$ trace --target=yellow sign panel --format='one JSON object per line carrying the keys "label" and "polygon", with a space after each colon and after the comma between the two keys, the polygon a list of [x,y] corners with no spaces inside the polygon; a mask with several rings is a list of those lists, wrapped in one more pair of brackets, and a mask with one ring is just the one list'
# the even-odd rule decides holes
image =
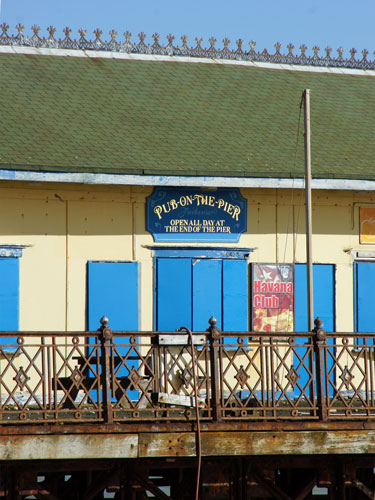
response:
{"label": "yellow sign panel", "polygon": [[375,208],[360,208],[360,243],[375,244]]}

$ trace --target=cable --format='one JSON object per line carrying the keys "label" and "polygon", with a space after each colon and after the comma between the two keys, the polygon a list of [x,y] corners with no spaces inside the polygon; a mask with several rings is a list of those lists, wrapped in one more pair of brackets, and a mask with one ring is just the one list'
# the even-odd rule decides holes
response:
{"label": "cable", "polygon": [[[286,234],[284,251],[283,264],[285,264],[286,258],[286,253],[290,228],[291,215],[294,205],[294,175],[296,168],[298,147],[299,141],[300,132],[301,116],[304,95],[302,94],[299,107],[299,112],[297,129],[296,138],[294,159],[293,168],[291,174],[293,179],[290,206],[289,210],[287,227]],[[297,214],[297,227],[294,223],[293,232],[293,265],[295,262],[297,237],[295,236],[295,232],[298,227],[299,218],[301,206],[301,195],[300,198],[299,208]],[[289,329],[290,316],[291,312],[289,309],[287,324],[287,329]],[[278,325],[278,318],[277,323]]]}
{"label": "cable", "polygon": [[294,174],[296,169],[296,165],[298,146],[300,131],[301,113],[303,101],[303,95],[302,93],[299,109],[299,113],[297,130],[296,139],[295,151],[293,168],[291,173],[293,177],[291,200],[289,212],[287,228],[285,245],[284,252],[284,256],[283,263],[285,263],[287,243],[289,232],[289,228],[291,216],[291,211],[293,206],[294,192]]}
{"label": "cable", "polygon": [[198,391],[196,373],[195,369],[196,363],[194,347],[193,337],[192,333],[190,329],[186,327],[181,327],[176,331],[184,331],[188,334],[191,346],[192,356],[192,370],[195,399],[196,417],[197,426],[196,439],[196,444],[198,464],[197,470],[195,500],[199,500],[199,485],[200,481],[201,461],[201,443],[200,426],[200,422],[198,402]]}

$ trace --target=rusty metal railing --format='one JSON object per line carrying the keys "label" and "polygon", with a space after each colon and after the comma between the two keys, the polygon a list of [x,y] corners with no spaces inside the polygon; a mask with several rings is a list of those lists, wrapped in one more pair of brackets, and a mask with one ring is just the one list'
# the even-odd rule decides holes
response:
{"label": "rusty metal railing", "polygon": [[167,332],[112,332],[104,319],[98,332],[2,332],[0,350],[0,416],[2,424],[89,422],[121,423],[134,422],[195,421],[195,405],[199,405],[199,420],[210,422],[252,420],[375,420],[375,334],[325,333],[318,320],[314,332],[293,333],[219,332],[212,318],[208,332],[194,332],[195,367],[198,398],[195,397],[192,363],[192,348],[186,334]]}

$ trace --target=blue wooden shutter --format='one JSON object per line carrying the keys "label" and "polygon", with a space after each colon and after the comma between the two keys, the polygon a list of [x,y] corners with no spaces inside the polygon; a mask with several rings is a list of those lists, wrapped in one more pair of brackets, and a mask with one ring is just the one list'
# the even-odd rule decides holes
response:
{"label": "blue wooden shutter", "polygon": [[[104,315],[109,318],[109,327],[114,331],[138,331],[138,263],[134,262],[88,262],[87,273],[88,296],[87,301],[88,329],[95,332],[100,326],[100,318]],[[116,346],[116,350],[121,356],[125,356],[129,351],[129,347],[120,344],[129,342],[129,337],[114,337],[113,342]],[[129,359],[116,373],[116,377],[128,376],[132,367],[138,367],[138,359]],[[137,390],[129,390],[127,394],[130,399],[134,401],[140,397]],[[92,395],[94,401],[96,396]]]}
{"label": "blue wooden shutter", "polygon": [[224,331],[248,331],[248,264],[246,260],[237,260],[194,258],[156,258],[155,307],[156,312],[155,323],[157,331],[174,331],[181,326],[186,326],[195,331],[205,331],[209,326],[208,320],[213,315],[217,320],[217,327]]}
{"label": "blue wooden shutter", "polygon": [[248,277],[248,262],[245,260],[223,260],[223,323],[222,330],[227,331],[240,332],[248,330],[248,292],[249,288]]}
{"label": "blue wooden shutter", "polygon": [[[335,332],[335,266],[331,264],[313,264],[313,283],[314,319],[318,316],[322,320],[324,329],[329,332]],[[308,331],[307,293],[307,270],[305,264],[295,264],[295,331]],[[299,383],[304,388],[308,380],[308,373],[306,369],[302,367],[298,368],[300,362],[295,355],[295,366],[300,376]],[[335,377],[335,373],[331,371],[333,364],[332,357],[327,356],[327,364],[326,369],[331,372],[330,377],[333,383],[328,383],[328,390],[329,396],[333,396],[333,390]],[[301,358],[305,355],[306,349],[302,347],[295,347]],[[328,339],[328,344],[334,345],[333,339]],[[295,389],[295,395],[299,396],[299,390]],[[303,342],[303,339],[299,339],[299,343]]]}
{"label": "blue wooden shutter", "polygon": [[355,328],[357,332],[375,332],[375,306],[374,295],[375,271],[375,262],[356,262],[354,267],[355,275],[355,323]]}
{"label": "blue wooden shutter", "polygon": [[221,322],[222,312],[222,264],[221,260],[209,259],[192,259],[193,275],[193,327],[194,331],[205,331],[209,326],[209,318],[213,315],[217,320],[217,327],[221,330],[222,320]]}
{"label": "blue wooden shutter", "polygon": [[138,331],[138,263],[134,262],[88,262],[88,299],[87,303],[88,323],[88,329],[95,332],[100,326],[100,318],[104,315],[109,318],[109,326],[112,330],[123,331],[129,330],[134,331]]}
{"label": "blue wooden shutter", "polygon": [[[323,327],[326,331],[335,332],[335,266],[331,264],[313,264],[313,282],[314,290],[313,294],[314,308],[314,319],[318,316],[323,322]],[[307,300],[307,273],[305,264],[295,264],[295,331],[307,331],[308,327]]]}
{"label": "blue wooden shutter", "polygon": [[156,260],[157,271],[156,286],[156,330],[161,331],[174,331],[179,327],[184,326],[190,329],[192,328],[192,289],[191,266],[191,259],[187,258],[160,258]]}
{"label": "blue wooden shutter", "polygon": [[[0,257],[0,330],[5,331],[17,331],[19,327],[19,259],[15,257]],[[0,343],[16,343],[16,338],[9,339],[2,338]]]}

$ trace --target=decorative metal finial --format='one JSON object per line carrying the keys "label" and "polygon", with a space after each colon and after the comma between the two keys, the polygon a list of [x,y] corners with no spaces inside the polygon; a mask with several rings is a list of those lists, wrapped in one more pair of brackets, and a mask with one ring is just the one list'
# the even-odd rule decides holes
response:
{"label": "decorative metal finial", "polygon": [[109,321],[108,317],[106,317],[105,315],[101,317],[100,322],[103,327],[106,327],[108,325]]}
{"label": "decorative metal finial", "polygon": [[209,322],[209,323],[211,327],[215,327],[217,323],[217,321],[215,317],[211,316],[208,322]]}
{"label": "decorative metal finial", "polygon": [[326,338],[326,334],[325,330],[322,329],[323,324],[322,320],[318,317],[314,320],[315,327],[313,330],[314,333],[315,331],[316,336],[315,340],[319,343],[325,342]]}
{"label": "decorative metal finial", "polygon": [[322,325],[323,324],[321,319],[318,317],[314,320],[314,324],[316,328],[317,329],[321,329]]}
{"label": "decorative metal finial", "polygon": [[3,22],[0,26],[0,39],[2,45],[36,47],[52,47],[64,49],[91,49],[103,51],[116,51],[140,54],[145,54],[202,57],[224,59],[235,59],[248,61],[303,65],[309,65],[327,67],[375,70],[375,60],[368,60],[368,51],[362,50],[362,59],[356,59],[356,49],[350,50],[350,58],[344,58],[344,49],[339,46],[337,58],[331,55],[331,48],[327,48],[324,55],[319,55],[319,46],[312,47],[313,56],[307,56],[307,45],[300,45],[300,54],[293,54],[293,44],[288,44],[286,53],[281,53],[281,43],[275,43],[275,53],[271,54],[265,49],[259,52],[255,50],[256,42],[250,40],[250,50],[245,50],[241,39],[237,40],[237,48],[229,49],[230,42],[228,38],[223,38],[223,48],[216,48],[216,40],[213,36],[209,40],[209,49],[202,46],[203,38],[195,38],[196,46],[188,47],[188,37],[185,35],[181,37],[182,45],[173,45],[174,37],[170,33],[167,37],[167,45],[160,43],[161,36],[157,33],[153,33],[154,43],[150,44],[145,44],[146,34],[142,32],[139,35],[139,42],[131,42],[131,32],[124,32],[125,42],[117,42],[117,33],[114,29],[109,32],[110,40],[101,40],[102,32],[98,27],[94,32],[94,39],[86,39],[86,30],[80,29],[78,38],[71,37],[72,30],[67,26],[63,31],[65,37],[55,39],[55,28],[51,27],[47,28],[49,38],[40,37],[39,33],[40,29],[36,24],[32,28],[33,35],[24,34],[25,27],[20,23],[15,27],[19,34],[13,35],[8,33],[9,26]]}

